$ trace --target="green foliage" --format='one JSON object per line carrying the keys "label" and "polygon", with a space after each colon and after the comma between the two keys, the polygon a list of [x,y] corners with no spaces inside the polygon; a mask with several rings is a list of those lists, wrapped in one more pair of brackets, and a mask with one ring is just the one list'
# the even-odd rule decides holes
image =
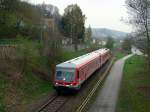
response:
{"label": "green foliage", "polygon": [[118,60],[122,58],[128,54],[123,53],[125,52],[120,52],[119,51],[115,52],[114,56],[115,54],[115,60]]}
{"label": "green foliage", "polygon": [[[63,51],[61,41],[62,40],[58,39],[54,38],[56,39],[51,39],[51,41],[49,43],[49,55],[48,53],[49,62],[50,64],[54,64],[54,65],[59,62],[61,61],[62,57],[62,53]],[[54,51],[56,52],[53,52]]]}
{"label": "green foliage", "polygon": [[85,49],[81,50],[75,52],[71,51],[73,52],[63,51],[63,55],[62,53],[63,56],[62,61],[66,61],[70,59],[72,59],[85,54],[88,53],[88,50]]}
{"label": "green foliage", "polygon": [[[92,48],[84,49],[76,51],[71,51],[73,52],[67,51],[63,51],[62,54],[63,57],[61,58],[61,62],[63,62],[77,57],[85,54],[93,51],[99,49],[98,46],[93,46]],[[60,63],[60,62],[59,61],[59,63]]]}
{"label": "green foliage", "polygon": [[20,0],[1,0],[0,2],[1,10],[4,10],[12,12],[16,12],[17,10],[20,6],[19,2],[20,4]]}
{"label": "green foliage", "polygon": [[92,44],[94,43],[90,44],[88,50],[90,52],[91,52],[98,49],[102,48],[102,46],[97,43]]}
{"label": "green foliage", "polygon": [[136,39],[139,35],[140,39],[144,39],[146,40],[144,44],[146,45],[142,46],[147,48],[145,49],[146,48],[141,48],[146,51],[143,52],[146,52],[147,56],[147,60],[149,68],[150,70],[150,14],[149,10],[150,6],[150,0],[126,0],[126,4],[128,8],[128,9],[131,13],[130,14],[130,19],[131,23],[135,28],[136,31],[138,35],[137,34]]}
{"label": "green foliage", "polygon": [[122,83],[121,89],[117,106],[117,111],[115,112],[145,112],[149,111],[149,109],[150,101],[148,100],[150,96],[149,91],[150,80],[150,76],[147,69],[142,67],[146,66],[145,65],[145,57],[135,55],[135,56],[132,57],[126,60],[128,61],[125,62],[124,71],[124,75]]}
{"label": "green foliage", "polygon": [[[23,37],[18,35],[17,38],[18,39],[6,39],[0,40],[1,47],[0,52],[0,58],[4,60],[2,60],[3,62],[1,63],[6,63],[2,66],[2,64],[0,66],[1,72],[21,72],[21,73],[26,71],[26,70],[30,68],[30,69],[35,68],[47,69],[49,64],[48,63],[48,58],[42,55],[41,51],[43,46],[43,45],[38,42],[34,40],[34,41],[28,38],[30,37]],[[8,46],[5,46],[6,45]],[[12,70],[14,71],[11,71]]]}
{"label": "green foliage", "polygon": [[91,44],[92,40],[92,30],[90,26],[85,30],[85,32],[84,37],[85,35],[84,39],[86,44],[89,45]]}
{"label": "green foliage", "polygon": [[24,93],[23,100],[27,101],[31,101],[37,97],[41,96],[42,95],[47,93],[53,89],[52,87],[52,83],[45,81],[41,79],[36,75],[38,74],[33,74],[32,71],[28,70],[26,74],[26,75],[23,76],[23,80],[22,83],[19,84],[21,85],[17,85],[17,88],[21,91],[19,92],[23,92]]}
{"label": "green foliage", "polygon": [[27,39],[29,38],[24,38],[20,36],[18,36],[17,39],[19,44],[17,46],[17,52],[19,55],[20,60],[22,64],[22,70],[25,71],[26,71],[27,68],[32,68],[41,66],[40,65],[39,61],[41,58],[40,51],[41,45],[38,43],[36,42],[32,42],[34,41]]}
{"label": "green foliage", "polygon": [[76,5],[70,5],[65,9],[64,16],[63,14],[61,25],[62,23],[62,28],[64,32],[65,36],[72,38],[73,42],[73,43],[75,46],[75,50],[77,50],[77,45],[79,41],[79,39],[82,39],[83,40],[85,28],[84,29],[85,19],[85,15],[83,15],[81,10],[79,6],[75,4]]}
{"label": "green foliage", "polygon": [[[42,95],[44,95],[48,93],[48,92],[52,90],[52,84],[40,78],[38,74],[33,74],[32,70],[33,68],[45,70],[46,69],[50,70],[49,69],[48,59],[43,56],[40,53],[42,46],[42,45],[37,42],[32,40],[27,37],[23,37],[18,35],[16,40],[12,41],[15,42],[15,46],[8,48],[6,52],[10,51],[10,58],[6,58],[6,60],[1,61],[1,65],[0,66],[5,67],[3,66],[8,65],[10,66],[6,68],[8,69],[1,69],[0,78],[0,89],[3,91],[0,91],[0,111],[2,111],[6,109],[6,111],[11,111],[9,110],[16,111],[20,111],[16,109],[21,107],[22,111],[24,110],[25,106]],[[12,43],[7,40],[2,40],[4,41],[8,41],[8,43]]]}
{"label": "green foliage", "polygon": [[13,37],[16,33],[16,28],[15,30],[16,26],[17,17],[13,14],[8,13],[4,11],[2,12],[0,12],[0,27],[1,25],[0,30],[0,37],[3,38],[5,38],[3,37],[8,38],[11,34]]}
{"label": "green foliage", "polygon": [[122,44],[122,47],[125,51],[130,52],[131,52],[131,39],[129,38],[125,38]]}
{"label": "green foliage", "polygon": [[114,39],[112,37],[108,37],[107,39],[106,48],[111,49],[113,49],[114,45]]}
{"label": "green foliage", "polygon": [[52,90],[52,84],[49,82],[44,81],[37,76],[37,75],[32,73],[32,71],[28,71],[25,76],[24,74],[21,80],[20,78],[20,81],[18,81],[14,79],[11,78],[13,77],[9,77],[5,74],[1,74],[0,72],[0,87],[1,91],[0,92],[0,112],[16,111],[20,111],[16,109],[21,109],[21,111],[25,111],[27,105],[38,98],[42,96],[44,97],[44,95],[48,94],[48,92]]}
{"label": "green foliage", "polygon": [[30,37],[35,38],[35,37],[38,38],[40,27],[40,22],[39,22],[41,19],[40,13],[38,11],[36,7],[26,2],[25,2],[18,0],[2,0],[0,3],[1,7],[2,5],[0,12],[0,38],[17,38],[15,37],[19,34],[27,36],[31,35],[30,36]]}

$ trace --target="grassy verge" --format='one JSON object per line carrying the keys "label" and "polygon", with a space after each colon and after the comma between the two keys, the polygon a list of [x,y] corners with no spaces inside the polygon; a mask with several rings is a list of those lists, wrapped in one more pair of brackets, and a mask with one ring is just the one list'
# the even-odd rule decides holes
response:
{"label": "grassy verge", "polygon": [[0,76],[0,108],[0,112],[9,112],[10,110],[15,111],[20,111],[20,109],[22,110],[26,107],[23,107],[29,103],[29,102],[34,100],[38,97],[47,93],[52,90],[52,85],[48,82],[44,81],[36,76],[35,74],[31,74],[31,72],[29,72],[23,76],[15,81],[14,81],[12,77],[6,75],[1,73]]}
{"label": "grassy verge", "polygon": [[85,54],[89,52],[88,51],[84,49],[83,50],[75,51],[77,52],[73,51],[71,52],[67,51],[63,52],[62,57],[63,55],[62,60],[64,61],[75,58],[77,57]]}
{"label": "grassy verge", "polygon": [[116,52],[115,55],[115,60],[117,60],[123,58],[126,54],[123,52]]}
{"label": "grassy verge", "polygon": [[124,75],[121,88],[119,97],[117,105],[117,112],[148,112],[150,109],[150,76],[147,71],[146,68],[144,61],[144,57],[136,56],[134,56],[130,58],[126,61],[124,68]]}

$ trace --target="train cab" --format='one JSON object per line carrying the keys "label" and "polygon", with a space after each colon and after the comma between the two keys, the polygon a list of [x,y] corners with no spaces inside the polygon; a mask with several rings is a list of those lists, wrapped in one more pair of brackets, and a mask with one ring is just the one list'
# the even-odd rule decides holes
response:
{"label": "train cab", "polygon": [[62,63],[56,66],[55,78],[54,85],[56,89],[67,88],[73,89],[77,89],[79,88],[77,76],[77,71],[76,67],[73,63],[65,62],[66,63]]}

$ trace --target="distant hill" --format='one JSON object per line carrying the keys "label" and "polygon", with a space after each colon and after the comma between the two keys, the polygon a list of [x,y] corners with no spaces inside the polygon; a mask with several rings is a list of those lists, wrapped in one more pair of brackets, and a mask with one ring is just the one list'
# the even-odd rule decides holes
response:
{"label": "distant hill", "polygon": [[120,31],[114,30],[103,28],[93,28],[92,31],[93,35],[92,33],[93,38],[101,38],[112,37],[116,39],[122,39],[126,37],[128,33]]}

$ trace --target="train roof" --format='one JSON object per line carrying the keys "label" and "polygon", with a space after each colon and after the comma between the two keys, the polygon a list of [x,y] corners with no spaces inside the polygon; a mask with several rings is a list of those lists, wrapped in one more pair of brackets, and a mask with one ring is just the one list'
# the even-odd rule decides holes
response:
{"label": "train roof", "polygon": [[105,54],[106,52],[110,51],[110,50],[106,48],[101,48],[103,49],[99,49],[95,51],[93,51],[93,52],[101,54]]}
{"label": "train roof", "polygon": [[107,49],[101,49],[94,51],[90,53],[88,53],[84,55],[78,57],[70,60],[57,65],[56,66],[56,67],[61,68],[75,68],[80,65],[84,63],[88,62],[96,57],[97,57],[101,54],[103,54],[107,52],[109,50]]}

